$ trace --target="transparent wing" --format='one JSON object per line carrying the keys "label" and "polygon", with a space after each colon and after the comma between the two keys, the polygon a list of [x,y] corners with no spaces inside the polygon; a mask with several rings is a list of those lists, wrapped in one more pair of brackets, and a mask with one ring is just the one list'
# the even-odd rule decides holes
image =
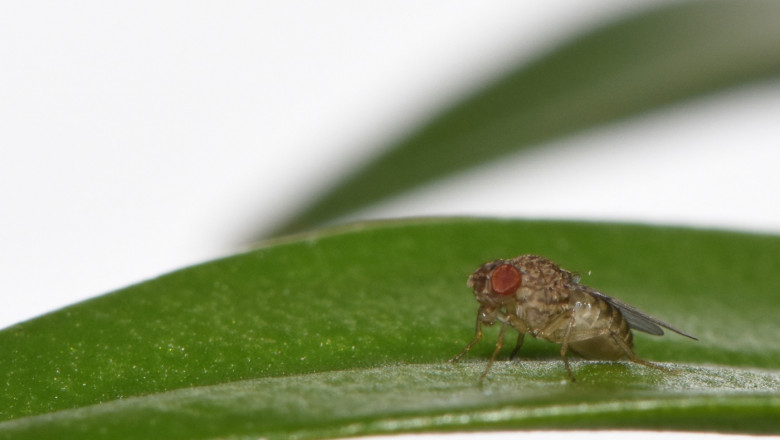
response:
{"label": "transparent wing", "polygon": [[698,340],[697,338],[665,322],[653,317],[630,305],[603,293],[589,287],[580,285],[580,287],[588,293],[605,301],[619,310],[631,328],[654,335],[664,335],[662,327],[694,340]]}

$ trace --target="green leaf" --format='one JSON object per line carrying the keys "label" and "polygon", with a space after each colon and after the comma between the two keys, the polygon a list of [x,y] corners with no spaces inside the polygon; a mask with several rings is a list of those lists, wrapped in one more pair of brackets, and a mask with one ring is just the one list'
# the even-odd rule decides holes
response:
{"label": "green leaf", "polygon": [[422,126],[372,162],[358,170],[281,226],[276,233],[304,230],[441,177],[556,138],[706,94],[754,81],[777,77],[780,72],[780,2],[761,0],[741,1],[720,0],[687,2],[669,5],[618,21],[575,38],[531,63],[518,66],[506,75]]}
{"label": "green leaf", "polygon": [[[629,225],[442,219],[362,224],[277,241],[255,251],[184,269],[0,331],[0,384],[0,438],[290,438],[315,438],[385,432],[513,427],[643,427],[777,433],[780,407],[780,325],[777,321],[780,237]],[[446,364],[472,337],[477,303],[464,283],[468,274],[484,261],[525,253],[540,253],[583,275],[583,281],[700,337],[699,343],[674,334],[661,337],[635,333],[636,351],[641,358],[663,363],[678,373],[668,373],[624,362],[572,362],[578,382],[568,382],[556,345],[528,338],[517,362],[497,362],[484,384],[478,379],[495,344],[494,327],[460,364]]]}

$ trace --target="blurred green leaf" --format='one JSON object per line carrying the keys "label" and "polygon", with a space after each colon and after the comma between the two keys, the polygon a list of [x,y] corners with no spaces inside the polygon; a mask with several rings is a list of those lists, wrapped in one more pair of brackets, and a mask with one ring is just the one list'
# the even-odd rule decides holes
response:
{"label": "blurred green leaf", "polygon": [[[527,65],[522,65],[422,126],[365,167],[361,168],[278,228],[276,234],[302,230],[337,218],[359,208],[441,177],[556,138],[716,91],[758,80],[777,77],[780,72],[780,2],[763,0],[737,1],[719,0],[687,2],[669,5],[621,20],[578,37]],[[262,237],[268,231],[258,231]]]}
{"label": "blurred green leaf", "polygon": [[[352,225],[279,241],[257,250],[186,269],[67,308],[0,332],[0,421],[0,438],[282,438],[317,438],[379,432],[510,427],[643,427],[751,432],[779,432],[780,326],[777,321],[780,237],[682,229],[603,224],[441,219]],[[556,345],[532,339],[521,350],[521,362],[498,362],[484,385],[477,380],[494,345],[495,329],[460,364],[444,364],[472,338],[476,302],[464,283],[467,275],[485,260],[538,252],[583,275],[583,281],[699,336],[699,343],[673,334],[660,338],[636,333],[636,352],[640,357],[672,365],[680,374],[670,374],[626,363],[574,362],[575,383],[567,383]]]}

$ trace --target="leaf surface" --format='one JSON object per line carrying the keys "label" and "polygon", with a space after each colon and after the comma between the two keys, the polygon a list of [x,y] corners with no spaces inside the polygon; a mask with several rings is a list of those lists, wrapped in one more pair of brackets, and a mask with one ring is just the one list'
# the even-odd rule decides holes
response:
{"label": "leaf surface", "polygon": [[[0,382],[6,385],[0,396],[0,438],[46,438],[58,434],[94,438],[137,438],[143,436],[171,438],[317,438],[379,432],[516,427],[646,427],[778,433],[780,339],[777,257],[780,253],[780,238],[772,236],[626,225],[455,219],[437,219],[360,224],[283,239],[251,252],[190,267],[0,331]],[[555,345],[527,337],[519,362],[499,362],[483,385],[478,379],[494,346],[496,328],[488,329],[485,337],[460,364],[444,364],[472,338],[476,304],[464,280],[484,261],[525,253],[542,254],[583,275],[584,282],[700,337],[699,343],[674,334],[656,337],[635,332],[636,352],[641,358],[660,362],[680,372],[676,375],[625,363],[573,362],[577,383],[569,383]]]}

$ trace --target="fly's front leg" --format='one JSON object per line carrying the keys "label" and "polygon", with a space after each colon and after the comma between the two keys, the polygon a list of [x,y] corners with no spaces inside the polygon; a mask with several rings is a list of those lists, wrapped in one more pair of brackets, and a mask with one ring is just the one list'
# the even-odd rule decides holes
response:
{"label": "fly's front leg", "polygon": [[518,336],[517,341],[509,357],[511,361],[517,354],[521,348],[523,344],[525,334],[529,330],[526,323],[517,315],[507,314],[503,320],[499,318],[503,323],[507,324],[511,327],[518,332]]}
{"label": "fly's front leg", "polygon": [[480,380],[484,380],[491,368],[497,355],[500,351],[503,345],[504,338],[506,329],[508,324],[502,323],[499,333],[497,343],[486,368],[482,375],[481,374]]}
{"label": "fly's front leg", "polygon": [[[501,325],[496,346],[485,370],[481,376],[480,380],[483,380],[489,372],[498,354],[503,346],[506,329],[512,324],[508,322],[507,317],[493,309],[487,308],[481,308],[477,314],[475,335],[472,341],[466,345],[462,351],[447,362],[454,363],[461,359],[476,343],[480,341],[483,335],[482,330],[482,325],[485,324],[489,326],[499,321]],[[522,332],[514,352],[516,352],[519,348],[522,342]]]}
{"label": "fly's front leg", "polygon": [[456,362],[463,356],[481,339],[483,334],[482,331],[482,324],[481,313],[477,313],[477,317],[475,335],[474,339],[468,344],[466,346],[460,353],[448,361],[450,363]]}
{"label": "fly's front leg", "polygon": [[510,355],[510,360],[514,359],[514,358],[517,354],[521,348],[523,343],[525,334],[523,331],[518,334],[518,338],[515,346],[513,350]]}

